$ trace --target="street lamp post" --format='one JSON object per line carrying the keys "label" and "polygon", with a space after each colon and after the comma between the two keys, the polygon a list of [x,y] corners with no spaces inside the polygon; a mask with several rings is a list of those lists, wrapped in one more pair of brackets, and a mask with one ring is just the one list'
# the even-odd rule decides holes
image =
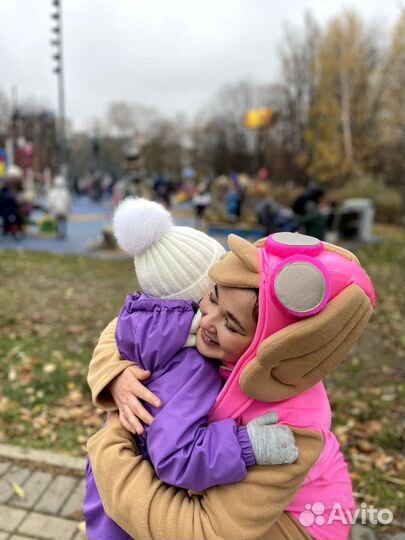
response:
{"label": "street lamp post", "polygon": [[63,47],[62,20],[62,0],[52,0],[52,6],[54,10],[51,14],[51,17],[55,25],[50,29],[53,34],[51,41],[51,45],[55,47],[53,56],[52,57],[55,62],[53,68],[53,72],[58,76],[58,96],[59,118],[59,131],[58,135],[59,141],[59,170],[61,175],[66,176],[67,170],[66,136],[65,127],[65,99],[64,76]]}

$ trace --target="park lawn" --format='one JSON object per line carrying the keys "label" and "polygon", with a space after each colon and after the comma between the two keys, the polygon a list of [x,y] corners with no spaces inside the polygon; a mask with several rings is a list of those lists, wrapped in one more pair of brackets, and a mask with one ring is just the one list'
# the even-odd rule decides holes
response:
{"label": "park lawn", "polygon": [[[74,455],[84,455],[86,439],[103,424],[103,414],[92,407],[86,381],[87,367],[99,333],[118,312],[127,294],[136,288],[132,260],[102,260],[82,257],[3,251],[0,256],[0,440],[13,444],[64,451]],[[390,508],[400,517],[404,502],[403,492],[405,464],[402,455],[402,423],[405,392],[404,377],[405,356],[403,330],[405,242],[401,229],[378,227],[375,232],[384,239],[381,243],[363,247],[356,252],[372,278],[377,292],[378,308],[363,337],[350,356],[326,382],[334,414],[334,426],[349,464],[358,504],[363,501],[380,508]]]}
{"label": "park lawn", "polygon": [[72,454],[84,454],[86,439],[101,425],[103,416],[92,407],[86,380],[87,369],[94,346],[101,331],[111,319],[117,316],[127,294],[137,288],[132,260],[104,260],[73,256],[63,256],[37,253],[2,251],[0,257],[0,439],[15,444],[66,451]]}

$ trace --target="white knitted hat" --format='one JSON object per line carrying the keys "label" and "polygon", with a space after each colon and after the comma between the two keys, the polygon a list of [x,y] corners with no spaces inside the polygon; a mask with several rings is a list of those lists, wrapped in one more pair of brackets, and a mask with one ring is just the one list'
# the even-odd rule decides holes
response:
{"label": "white knitted hat", "polygon": [[143,291],[151,296],[158,298],[192,300],[197,302],[214,286],[208,275],[208,271],[211,266],[218,261],[225,252],[223,246],[206,234],[190,227],[175,226],[171,214],[160,204],[144,199],[127,198],[119,206],[115,212],[113,222],[114,234],[120,247],[128,253],[133,255],[138,281]]}

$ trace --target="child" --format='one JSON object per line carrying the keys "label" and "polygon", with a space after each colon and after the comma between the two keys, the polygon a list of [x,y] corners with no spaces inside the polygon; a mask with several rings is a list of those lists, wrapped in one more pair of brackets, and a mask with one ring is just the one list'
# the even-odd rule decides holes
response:
{"label": "child", "polygon": [[[238,482],[246,476],[247,468],[255,464],[262,465],[292,463],[298,456],[291,431],[285,426],[270,425],[278,421],[275,415],[269,414],[251,422],[248,426],[238,426],[234,420],[225,419],[207,425],[207,418],[222,385],[217,365],[203,357],[194,347],[184,347],[193,343],[190,329],[197,331],[200,318],[196,302],[213,287],[208,277],[208,270],[225,252],[220,244],[203,233],[190,228],[173,226],[170,214],[158,204],[141,199],[126,199],[117,210],[114,219],[114,229],[119,245],[126,251],[134,255],[138,280],[143,292],[128,296],[118,320],[116,338],[121,357],[125,360],[136,361],[139,366],[153,373],[147,384],[150,390],[158,394],[164,405],[162,409],[150,408],[155,417],[151,426],[145,426],[145,435],[136,439],[142,455],[152,463],[160,479],[168,484],[194,490],[203,490],[214,485]],[[89,464],[87,474],[87,490],[85,504],[88,540],[105,538],[126,539],[128,535],[105,515]],[[243,339],[234,354],[236,360],[245,351],[254,335],[254,322],[252,335]]]}
{"label": "child", "polygon": [[[212,355],[224,352],[222,332],[230,295],[248,288],[259,288],[259,318],[254,339],[236,364],[228,366],[231,371],[210,415],[212,421],[233,417],[240,426],[269,411],[276,411],[282,423],[292,427],[301,456],[294,464],[281,467],[252,467],[244,480],[234,485],[211,488],[201,496],[190,498],[188,493],[168,489],[155,478],[144,460],[135,458],[133,447],[126,431],[115,425],[113,415],[104,431],[95,435],[89,442],[88,449],[106,508],[111,516],[135,538],[210,540],[219,538],[289,540],[293,539],[346,540],[350,530],[348,511],[354,508],[350,477],[337,440],[331,431],[331,410],[322,380],[342,362],[365,328],[372,312],[375,299],[372,283],[354,255],[343,249],[304,235],[288,233],[277,233],[254,245],[234,236],[229,237],[230,252],[211,268],[209,275],[217,285],[214,294],[201,302],[202,320],[197,342],[207,330],[214,344],[210,350]],[[109,371],[114,369],[116,355],[113,334],[115,326],[112,322],[103,333],[89,369],[95,400],[103,390],[99,365],[100,354]],[[113,494],[107,489],[111,477],[119,488]],[[133,513],[127,511],[130,503],[135,509]]]}

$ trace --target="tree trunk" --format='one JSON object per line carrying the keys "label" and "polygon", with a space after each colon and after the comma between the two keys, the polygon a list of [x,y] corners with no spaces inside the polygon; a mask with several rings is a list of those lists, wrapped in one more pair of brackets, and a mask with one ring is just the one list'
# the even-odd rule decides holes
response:
{"label": "tree trunk", "polygon": [[346,70],[345,71],[342,65],[340,72],[341,94],[341,119],[343,135],[343,139],[345,158],[349,166],[351,167],[353,160],[352,134],[351,125],[350,109],[349,94],[349,89],[348,78]]}

